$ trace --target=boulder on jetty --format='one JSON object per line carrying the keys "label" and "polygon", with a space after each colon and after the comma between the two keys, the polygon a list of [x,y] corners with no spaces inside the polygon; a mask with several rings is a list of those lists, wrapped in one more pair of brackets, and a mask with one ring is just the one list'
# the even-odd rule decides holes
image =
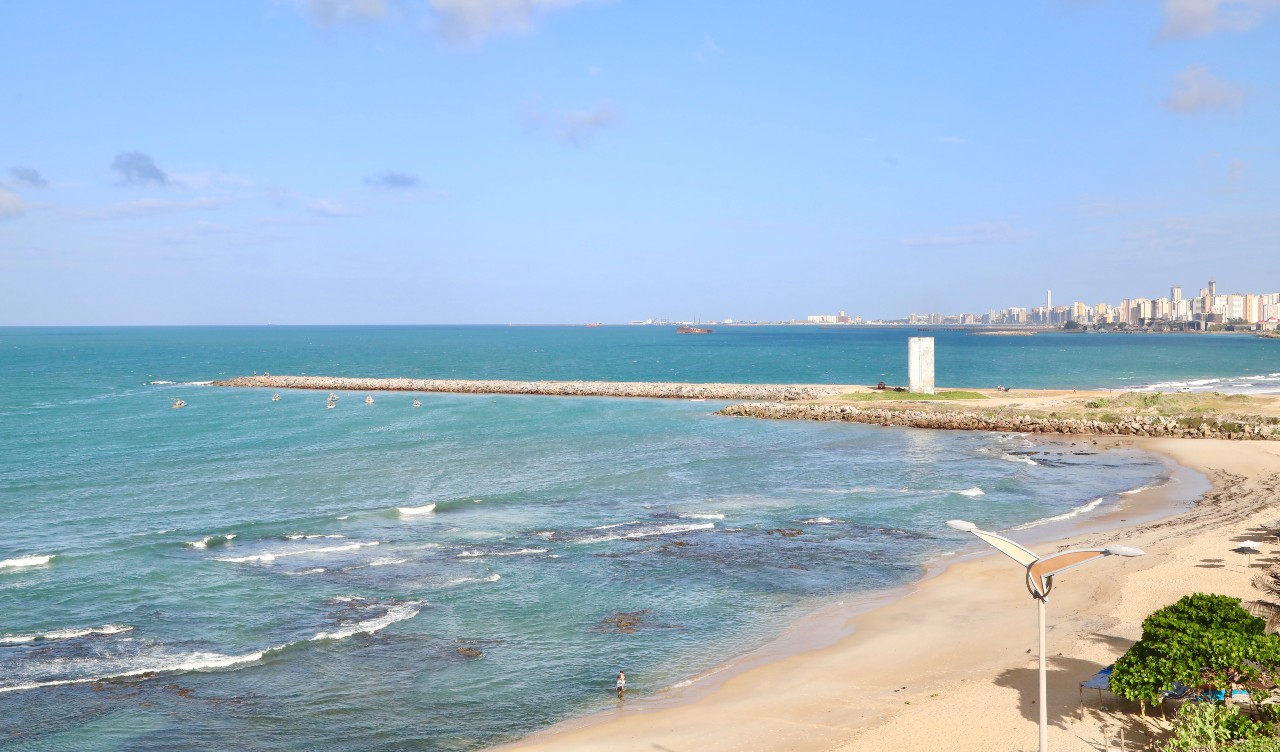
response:
{"label": "boulder on jetty", "polygon": [[457,380],[394,378],[363,378],[312,376],[263,375],[259,376],[245,376],[213,382],[212,386],[284,389],[305,389],[325,391],[403,391],[433,393],[451,393],[661,398],[680,399],[757,400],[782,402],[828,399],[849,391],[854,387],[835,385],[809,385],[651,382]]}
{"label": "boulder on jetty", "polygon": [[774,419],[797,419],[854,422],[890,426],[958,430],[974,430],[1000,432],[1228,439],[1233,440],[1280,440],[1280,425],[1263,418],[1183,416],[1135,415],[1118,417],[1114,420],[990,413],[962,410],[937,411],[920,409],[899,410],[843,404],[784,404],[775,402],[731,405],[718,411],[718,415]]}

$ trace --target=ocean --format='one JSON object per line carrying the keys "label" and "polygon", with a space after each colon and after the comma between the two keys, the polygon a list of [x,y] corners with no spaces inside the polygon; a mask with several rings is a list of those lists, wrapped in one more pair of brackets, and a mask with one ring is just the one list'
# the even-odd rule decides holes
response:
{"label": "ocean", "polygon": [[[942,523],[958,516],[991,529],[1034,529],[1114,505],[1129,490],[1170,481],[1169,465],[1142,452],[1010,435],[724,418],[717,402],[387,393],[344,393],[331,411],[323,393],[214,388],[201,382],[255,372],[458,378],[867,383],[905,381],[905,331],[740,327],[694,337],[648,327],[0,328],[0,747],[11,749],[476,750],[618,702],[609,690],[617,670],[628,672],[628,702],[641,702],[771,640],[796,619],[830,600],[879,592],[917,580],[927,562],[969,543]],[[936,331],[940,385],[1275,390],[1280,382],[1280,343],[1246,337],[1179,335],[980,337]]]}

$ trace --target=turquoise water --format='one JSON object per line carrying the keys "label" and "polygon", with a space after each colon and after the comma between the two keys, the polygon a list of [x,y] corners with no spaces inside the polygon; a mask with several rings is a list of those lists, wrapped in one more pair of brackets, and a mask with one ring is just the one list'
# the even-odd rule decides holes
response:
{"label": "turquoise water", "polygon": [[[765,642],[823,599],[897,586],[920,576],[922,562],[967,543],[941,523],[958,516],[998,529],[1076,513],[1167,476],[1162,462],[1133,451],[1094,453],[1088,444],[1035,445],[1020,436],[716,418],[714,402],[449,395],[378,394],[372,406],[352,392],[327,411],[323,394],[220,389],[188,383],[255,371],[386,376],[862,382],[895,378],[890,362],[906,334],[817,330],[736,330],[724,337],[677,337],[668,330],[488,328],[0,329],[0,744],[13,749],[471,750],[514,738],[560,719],[612,706],[611,677],[626,669],[631,702],[652,695]],[[1104,386],[1100,362],[1144,366],[1120,375],[1150,383],[1280,371],[1275,353],[1245,338],[1064,337],[1034,358],[1008,339],[939,335],[939,362],[966,362],[955,383],[974,383],[980,363],[1072,362]],[[1028,371],[1002,380],[1018,385],[1064,385],[1049,373]]]}

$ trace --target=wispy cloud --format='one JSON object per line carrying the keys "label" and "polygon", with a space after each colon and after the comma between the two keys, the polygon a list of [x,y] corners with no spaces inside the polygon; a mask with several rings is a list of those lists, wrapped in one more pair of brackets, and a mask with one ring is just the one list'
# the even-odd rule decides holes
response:
{"label": "wispy cloud", "polygon": [[694,53],[694,58],[700,61],[719,56],[724,54],[724,51],[712,36],[706,35],[701,44]]}
{"label": "wispy cloud", "polygon": [[387,20],[403,21],[412,26],[430,26],[443,41],[453,44],[473,44],[497,35],[528,33],[534,30],[540,17],[550,11],[597,1],[593,0],[395,0],[291,0],[291,4],[318,27],[326,29],[343,24],[375,23]]}
{"label": "wispy cloud", "polygon": [[1160,38],[1167,39],[1210,35],[1222,31],[1248,31],[1262,24],[1268,17],[1280,10],[1280,0],[1165,0],[1164,7],[1165,21],[1160,33]]}
{"label": "wispy cloud", "polygon": [[411,175],[401,172],[389,170],[382,173],[365,178],[364,183],[370,187],[393,190],[412,190],[420,185],[419,179]]}
{"label": "wispy cloud", "polygon": [[119,176],[121,184],[134,185],[145,185],[149,184],[166,185],[168,181],[168,177],[165,172],[158,167],[150,156],[137,152],[122,152],[116,156],[110,167]]}
{"label": "wispy cloud", "polygon": [[25,205],[21,197],[17,194],[0,188],[0,220],[9,219],[14,219],[25,215],[26,211]]}
{"label": "wispy cloud", "polygon": [[1244,101],[1245,93],[1243,89],[1215,76],[1204,65],[1193,65],[1175,75],[1173,91],[1164,103],[1168,109],[1182,113],[1194,113],[1208,110],[1229,109],[1237,107]]}
{"label": "wispy cloud", "polygon": [[386,17],[389,10],[387,0],[294,0],[294,5],[316,25],[324,29],[340,23],[378,21]]}
{"label": "wispy cloud", "polygon": [[427,0],[433,12],[436,27],[440,35],[448,41],[456,43],[473,43],[495,35],[530,32],[535,28],[539,16],[549,11],[583,4],[592,0]]}
{"label": "wispy cloud", "polygon": [[338,201],[327,199],[317,199],[310,203],[309,209],[314,214],[326,218],[339,218],[353,216],[357,214],[357,212]]}
{"label": "wispy cloud", "polygon": [[187,200],[176,200],[148,198],[113,204],[87,212],[85,216],[90,219],[101,220],[155,216],[177,214],[194,211],[205,211],[217,209],[230,203],[230,199],[204,197]]}
{"label": "wispy cloud", "polygon": [[1228,166],[1227,178],[1230,183],[1235,183],[1242,179],[1248,168],[1248,163],[1240,159],[1233,159]]}
{"label": "wispy cloud", "polygon": [[899,245],[911,247],[947,247],[954,246],[1000,244],[1011,243],[1031,237],[1032,233],[1012,227],[1006,223],[978,223],[948,230],[938,234],[905,238],[899,241]]}
{"label": "wispy cloud", "polygon": [[201,190],[231,188],[247,188],[255,186],[253,179],[247,176],[219,171],[209,171],[194,173],[173,173],[166,176],[167,184],[190,190]]}
{"label": "wispy cloud", "polygon": [[611,102],[600,102],[589,108],[572,110],[557,114],[549,114],[536,107],[528,107],[523,115],[526,129],[531,132],[547,133],[561,140],[576,146],[581,146],[598,133],[613,127],[621,122],[621,113]]}
{"label": "wispy cloud", "polygon": [[49,185],[48,181],[35,169],[27,167],[14,167],[10,169],[10,173],[19,185],[34,188],[43,188]]}

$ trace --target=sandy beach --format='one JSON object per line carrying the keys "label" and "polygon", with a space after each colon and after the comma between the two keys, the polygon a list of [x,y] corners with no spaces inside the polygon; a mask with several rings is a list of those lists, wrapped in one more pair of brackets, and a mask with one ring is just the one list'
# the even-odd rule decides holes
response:
{"label": "sandy beach", "polygon": [[[673,752],[717,750],[1006,750],[1035,748],[1036,738],[1036,603],[1025,593],[1019,567],[998,554],[979,554],[946,561],[910,591],[872,609],[856,603],[837,604],[801,621],[769,647],[735,661],[723,672],[651,699],[621,703],[616,710],[568,721],[499,750],[666,750]],[[1115,660],[1139,637],[1141,620],[1152,611],[1196,591],[1256,599],[1245,557],[1230,550],[1247,538],[1268,541],[1261,556],[1253,557],[1253,572],[1262,571],[1280,550],[1273,533],[1280,515],[1280,443],[1177,439],[1136,439],[1130,441],[1208,476],[1213,488],[1188,512],[1135,524],[1169,508],[1168,486],[1126,497],[1120,508],[1084,522],[1091,529],[1032,546],[1039,552],[1123,542],[1144,549],[1148,555],[1135,559],[1111,558],[1059,577],[1048,610],[1050,746],[1056,750],[1098,750],[1122,732],[1130,742],[1146,742],[1148,731],[1135,714],[1102,711],[1096,693],[1088,692],[1082,709],[1079,682]]]}

